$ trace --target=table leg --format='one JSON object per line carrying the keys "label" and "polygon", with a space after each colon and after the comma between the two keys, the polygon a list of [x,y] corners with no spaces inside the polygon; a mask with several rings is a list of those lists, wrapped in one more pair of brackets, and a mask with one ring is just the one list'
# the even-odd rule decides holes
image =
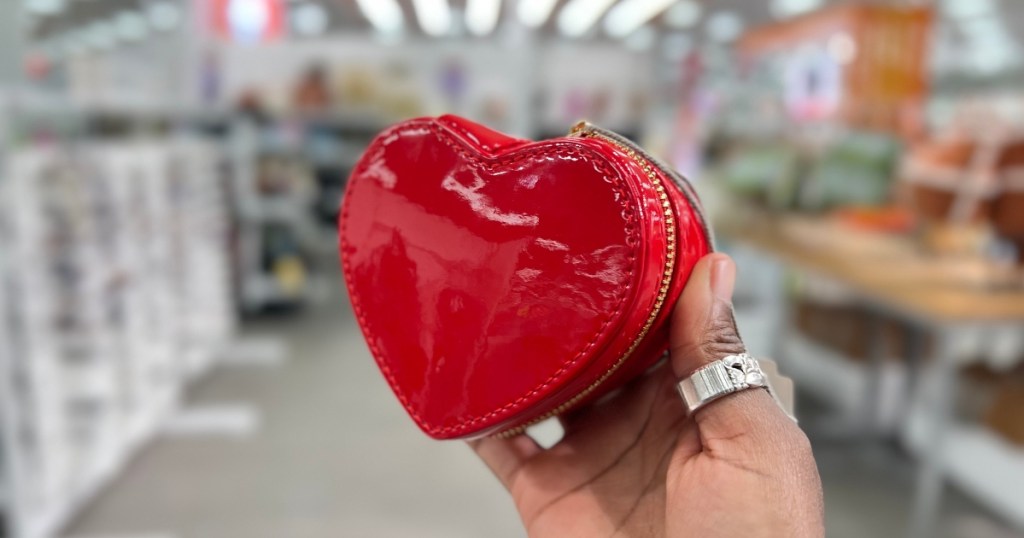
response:
{"label": "table leg", "polygon": [[914,396],[919,389],[926,350],[926,343],[930,334],[925,328],[915,324],[908,327],[908,333],[902,349],[903,362],[906,370],[902,389],[904,396],[900,404],[902,408],[897,423],[905,426],[909,418]]}
{"label": "table leg", "polygon": [[924,443],[919,459],[918,475],[916,481],[909,533],[912,538],[931,538],[935,536],[936,524],[941,511],[944,485],[944,463],[945,441],[951,421],[957,393],[957,360],[956,343],[951,330],[942,330],[932,362],[922,372],[924,377],[919,385],[914,405],[920,405],[926,414]]}
{"label": "table leg", "polygon": [[860,412],[861,425],[863,436],[865,441],[873,442],[884,434],[881,419],[881,408],[882,386],[886,359],[885,355],[884,324],[882,317],[876,313],[872,313],[869,322],[867,337],[869,341],[863,400]]}

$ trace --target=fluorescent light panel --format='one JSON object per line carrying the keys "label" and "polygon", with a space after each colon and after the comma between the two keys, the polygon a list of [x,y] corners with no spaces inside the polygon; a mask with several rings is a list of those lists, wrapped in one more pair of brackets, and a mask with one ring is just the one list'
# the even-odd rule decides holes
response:
{"label": "fluorescent light panel", "polygon": [[771,4],[771,8],[774,15],[779,18],[795,16],[801,14],[814,10],[822,5],[822,0],[773,0]]}
{"label": "fluorescent light panel", "polygon": [[355,0],[360,10],[378,32],[387,35],[391,35],[399,33],[403,29],[404,23],[404,19],[402,11],[396,0]]}
{"label": "fluorescent light panel", "polygon": [[169,31],[174,29],[179,25],[182,15],[179,7],[170,1],[162,1],[148,4],[146,8],[149,23],[153,29],[160,31]]}
{"label": "fluorescent light panel", "polygon": [[550,16],[558,0],[519,0],[517,7],[517,14],[521,23],[530,28],[536,28],[545,24]]}
{"label": "fluorescent light panel", "polygon": [[624,0],[610,10],[605,20],[605,30],[613,37],[622,38],[632,33],[649,21],[670,7],[676,0]]}
{"label": "fluorescent light panel", "polygon": [[732,11],[720,11],[710,16],[707,21],[707,30],[710,37],[714,40],[720,42],[728,42],[734,40],[742,33],[744,26],[742,18],[736,13]]}
{"label": "fluorescent light panel", "polygon": [[51,15],[59,13],[65,8],[65,0],[26,0],[25,5],[29,12],[41,15]]}
{"label": "fluorescent light panel", "polygon": [[951,17],[964,19],[993,14],[996,10],[996,6],[994,0],[945,0],[942,4],[943,11]]}
{"label": "fluorescent light panel", "polygon": [[296,31],[302,35],[319,35],[325,33],[330,25],[330,17],[323,5],[310,3],[312,4],[303,4],[294,9],[292,17],[292,23]]}
{"label": "fluorescent light panel", "polygon": [[961,32],[970,36],[980,38],[989,39],[996,36],[1003,36],[1008,34],[1005,23],[1000,19],[993,16],[982,16],[984,17],[973,18],[961,22],[960,25]]}
{"label": "fluorescent light panel", "polygon": [[563,34],[570,37],[579,37],[584,35],[604,14],[616,0],[571,0],[560,12],[558,20],[559,31]]}
{"label": "fluorescent light panel", "polygon": [[476,35],[481,36],[490,34],[495,28],[500,17],[501,7],[501,0],[469,0],[466,12],[466,25],[470,32]]}
{"label": "fluorescent light panel", "polygon": [[665,24],[672,28],[679,29],[685,29],[694,26],[699,20],[702,14],[702,7],[693,0],[681,0],[667,10],[664,18]]}
{"label": "fluorescent light panel", "polygon": [[413,0],[413,7],[420,25],[424,32],[431,36],[441,36],[447,34],[451,29],[451,11],[449,6],[447,0]]}
{"label": "fluorescent light panel", "polygon": [[145,37],[148,27],[145,18],[139,13],[135,11],[123,11],[114,19],[118,36],[122,40],[131,42],[140,40]]}

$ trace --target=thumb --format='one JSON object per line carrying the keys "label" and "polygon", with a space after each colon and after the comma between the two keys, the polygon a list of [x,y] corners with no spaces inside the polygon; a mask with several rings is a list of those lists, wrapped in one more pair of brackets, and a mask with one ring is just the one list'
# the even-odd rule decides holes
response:
{"label": "thumb", "polygon": [[[705,257],[697,263],[681,296],[675,307],[671,322],[670,335],[671,365],[677,379],[683,379],[701,367],[730,355],[744,353],[745,347],[739,335],[733,315],[732,298],[736,272],[736,265],[726,254],[717,253]],[[791,422],[764,389],[753,389],[725,396],[708,404],[697,411],[694,418],[704,439],[742,439],[774,427],[782,420]]]}

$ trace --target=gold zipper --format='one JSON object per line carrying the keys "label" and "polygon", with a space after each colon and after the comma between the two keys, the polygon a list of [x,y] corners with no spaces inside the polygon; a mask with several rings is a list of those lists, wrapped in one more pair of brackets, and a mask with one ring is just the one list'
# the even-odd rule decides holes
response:
{"label": "gold zipper", "polygon": [[652,311],[643,326],[640,332],[622,356],[603,374],[593,383],[566,402],[545,414],[519,426],[494,434],[498,438],[508,438],[522,433],[529,427],[547,419],[561,414],[570,409],[591,394],[617,371],[635,351],[644,340],[661,312],[667,297],[676,262],[676,236],[675,219],[667,192],[656,172],[656,166],[639,151],[617,136],[612,136],[582,120],[574,126],[568,136],[589,137],[601,139],[615,146],[624,152],[640,166],[651,182],[660,199],[666,227],[667,259],[660,288]]}

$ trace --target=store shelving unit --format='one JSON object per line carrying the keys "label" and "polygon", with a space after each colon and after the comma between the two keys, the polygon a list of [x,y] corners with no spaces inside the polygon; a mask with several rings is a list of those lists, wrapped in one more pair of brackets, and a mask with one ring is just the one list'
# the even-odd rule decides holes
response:
{"label": "store shelving unit", "polygon": [[[906,402],[904,391],[908,382],[906,365],[896,357],[882,357],[880,361],[853,360],[840,351],[813,340],[792,326],[792,291],[784,283],[794,284],[794,275],[776,260],[742,244],[728,244],[729,252],[742,267],[759,267],[757,272],[744,273],[737,285],[736,293],[739,298],[735,314],[745,341],[750,348],[773,358],[785,374],[793,379],[803,393],[828,406],[830,413],[827,421],[803,423],[818,436],[844,439],[867,433],[872,435],[893,430],[901,418],[900,410]],[[797,280],[805,287],[814,285],[819,297],[828,296],[840,304],[844,301],[843,290],[835,288],[813,275],[801,274]]]}
{"label": "store shelving unit", "polygon": [[238,239],[237,264],[240,306],[244,312],[257,312],[268,306],[290,306],[303,303],[308,297],[311,273],[304,246],[312,230],[311,213],[314,193],[308,172],[295,157],[299,143],[297,132],[268,126],[243,119],[232,123],[230,138],[234,211]]}
{"label": "store shelving unit", "polygon": [[870,395],[875,401],[869,402],[872,408],[871,424],[893,426],[900,418],[898,411],[904,403],[904,388],[907,384],[906,369],[902,362],[883,360],[878,372],[872,372],[872,365],[861,361],[854,361],[833,349],[822,345],[796,333],[786,333],[782,339],[779,355],[787,371],[799,385],[820,400],[829,402],[843,415],[852,418],[865,413],[865,398]]}
{"label": "store shelving unit", "polygon": [[[975,425],[956,423],[949,427],[941,456],[942,469],[951,481],[1019,528],[1024,528],[1024,496],[1020,495],[1020,488],[1024,481],[1024,451],[999,438],[988,429]],[[928,452],[927,429],[927,413],[918,409],[910,415],[903,437],[904,444],[920,457]]]}
{"label": "store shelving unit", "polygon": [[0,400],[2,406],[4,518],[10,535],[29,538],[52,536],[152,438],[177,405],[185,384],[207,370],[234,332],[234,310],[229,283],[227,208],[220,176],[222,152],[192,134],[77,142],[57,137],[53,143],[0,143],[0,227],[4,248],[0,256]]}
{"label": "store shelving unit", "polygon": [[386,124],[363,115],[338,114],[319,117],[314,121],[293,118],[259,122],[243,119],[233,121],[230,130],[235,225],[238,236],[238,262],[240,306],[244,312],[257,312],[267,307],[301,305],[317,294],[324,284],[317,266],[322,259],[335,256],[335,219],[347,178],[364,148]]}

